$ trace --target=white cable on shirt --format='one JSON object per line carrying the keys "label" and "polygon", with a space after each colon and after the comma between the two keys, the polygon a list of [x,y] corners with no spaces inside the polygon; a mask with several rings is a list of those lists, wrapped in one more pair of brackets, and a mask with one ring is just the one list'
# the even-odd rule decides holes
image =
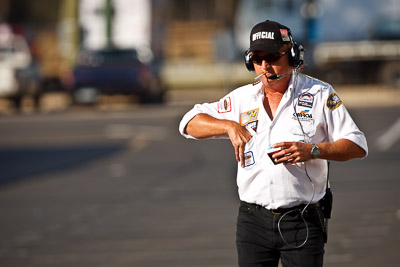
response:
{"label": "white cable on shirt", "polygon": [[[287,215],[293,212],[298,211],[297,209],[290,210],[282,215],[279,220],[278,223],[278,230],[282,239],[287,246],[294,248],[300,248],[305,245],[308,240],[309,234],[309,228],[307,223],[304,217],[304,213],[313,200],[315,195],[315,186],[311,178],[308,173],[307,169],[306,162],[304,162],[305,171],[306,175],[309,180],[311,184],[313,189],[313,193],[311,198],[304,208],[300,211],[300,215],[306,227],[306,237],[303,243],[297,246],[293,246],[288,243],[284,237],[281,230],[280,225],[283,218]],[[296,103],[294,98],[296,92],[297,82],[300,66],[298,66],[293,70],[294,76],[293,89],[293,101],[292,101],[295,114],[297,114],[296,106],[298,101]],[[310,140],[310,137],[308,135],[304,130],[300,120],[298,116],[294,116],[296,117],[302,131],[303,132],[304,142],[306,142],[306,140]],[[307,137],[308,139],[305,138]]]}

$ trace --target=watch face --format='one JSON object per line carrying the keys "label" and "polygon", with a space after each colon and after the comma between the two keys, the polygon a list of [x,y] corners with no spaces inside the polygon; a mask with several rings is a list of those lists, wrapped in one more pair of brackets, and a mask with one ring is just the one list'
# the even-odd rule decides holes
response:
{"label": "watch face", "polygon": [[315,159],[319,157],[320,153],[320,150],[314,143],[312,149],[311,153],[313,158]]}

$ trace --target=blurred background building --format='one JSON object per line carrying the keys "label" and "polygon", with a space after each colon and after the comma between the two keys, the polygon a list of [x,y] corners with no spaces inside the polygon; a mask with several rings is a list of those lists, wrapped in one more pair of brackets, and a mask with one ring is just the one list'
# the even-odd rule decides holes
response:
{"label": "blurred background building", "polygon": [[[136,50],[139,61],[157,66],[155,74],[160,76],[160,82],[168,88],[225,87],[230,90],[237,85],[251,81],[252,74],[247,73],[243,65],[243,53],[248,47],[248,35],[253,25],[266,19],[276,20],[291,28],[295,40],[306,47],[307,68],[303,71],[334,84],[353,83],[386,83],[396,88],[400,88],[400,0],[206,0],[202,1],[178,0],[0,0],[0,23],[9,27],[14,34],[25,37],[30,50],[32,59],[38,68],[37,74],[40,78],[37,90],[42,92],[58,90],[64,90],[71,85],[71,73],[78,60],[77,56],[82,50],[127,49]],[[6,33],[0,31],[0,40],[5,38]]]}

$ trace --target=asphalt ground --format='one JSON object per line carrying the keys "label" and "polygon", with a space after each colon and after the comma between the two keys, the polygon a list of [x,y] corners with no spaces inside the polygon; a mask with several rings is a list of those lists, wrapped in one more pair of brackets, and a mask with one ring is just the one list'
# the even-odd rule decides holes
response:
{"label": "asphalt ground", "polygon": [[[197,142],[183,139],[176,130],[181,117],[194,103],[215,100],[224,95],[226,90],[172,90],[165,105],[140,106],[120,97],[103,99],[98,105],[91,107],[70,107],[64,95],[49,94],[39,112],[33,112],[27,98],[22,114],[17,114],[10,105],[0,118],[0,179],[8,181],[0,184],[0,266],[151,266],[183,267],[188,266],[236,266],[236,254],[234,240],[238,200],[235,179],[236,166],[231,145],[228,141],[205,140]],[[371,154],[365,159],[341,163],[332,163],[331,180],[334,193],[334,209],[329,232],[329,241],[326,247],[325,267],[370,267],[380,265],[387,267],[399,266],[397,259],[400,237],[400,209],[398,163],[400,153],[399,130],[400,105],[398,92],[375,86],[360,86],[349,88],[338,88],[340,96],[358,125],[366,133]]]}
{"label": "asphalt ground", "polygon": [[[342,85],[334,87],[347,107],[352,108],[377,107],[383,107],[400,106],[400,90],[396,90],[390,87],[382,85]],[[192,89],[174,89],[167,91],[166,98],[166,103],[170,105],[191,105],[195,103],[209,102],[217,100],[229,92],[229,89],[217,88],[205,88]],[[58,92],[56,93],[47,93],[42,98],[40,104],[39,112],[57,112],[72,108],[76,109],[83,108],[74,106],[68,94]],[[117,95],[115,96],[101,96],[98,103],[88,108],[99,110],[123,110],[132,107],[132,105],[137,105],[137,98],[130,96],[125,96]],[[0,98],[0,115],[11,115],[18,112],[11,101]],[[28,97],[23,100],[22,113],[29,114],[39,111],[34,109],[33,99]]]}

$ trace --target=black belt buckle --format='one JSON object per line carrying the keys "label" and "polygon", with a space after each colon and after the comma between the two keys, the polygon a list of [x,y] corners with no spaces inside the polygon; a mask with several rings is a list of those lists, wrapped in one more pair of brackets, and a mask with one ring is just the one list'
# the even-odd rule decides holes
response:
{"label": "black belt buckle", "polygon": [[[270,212],[274,215],[279,215],[294,211],[298,211],[300,212],[307,206],[303,204],[297,206],[289,208],[285,208],[271,209]],[[319,203],[317,202],[318,203],[310,204],[309,203],[308,208],[315,208],[319,207]]]}
{"label": "black belt buckle", "polygon": [[297,206],[289,208],[285,208],[271,209],[270,212],[274,215],[279,215],[294,211],[299,210],[299,211],[301,210],[301,206]]}

